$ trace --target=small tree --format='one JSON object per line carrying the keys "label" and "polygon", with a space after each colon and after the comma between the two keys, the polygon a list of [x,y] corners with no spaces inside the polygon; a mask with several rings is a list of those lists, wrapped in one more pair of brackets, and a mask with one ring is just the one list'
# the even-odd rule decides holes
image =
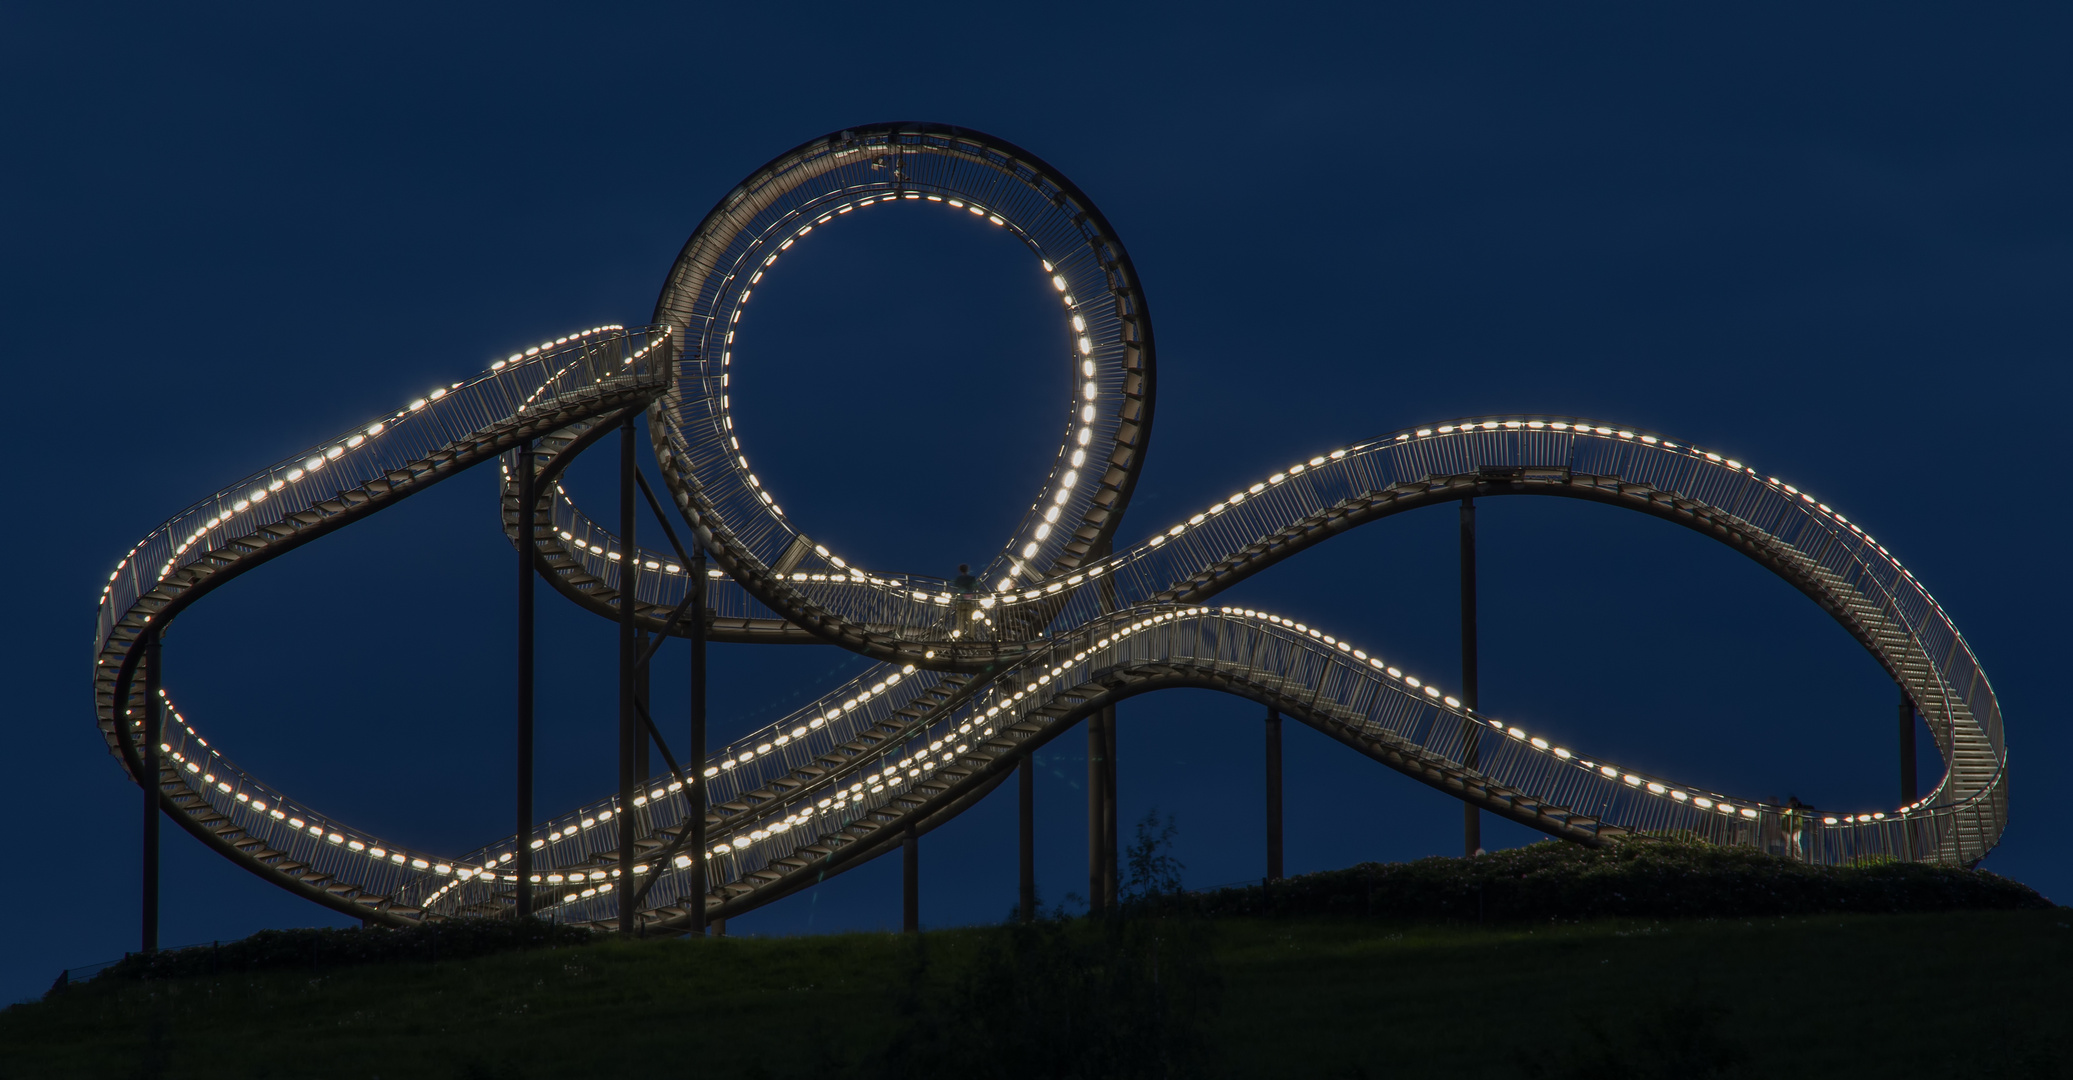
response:
{"label": "small tree", "polygon": [[1168,815],[1162,825],[1157,811],[1154,807],[1136,826],[1136,837],[1126,851],[1128,874],[1123,886],[1121,899],[1126,902],[1143,902],[1180,893],[1185,865],[1171,853],[1177,829],[1173,816]]}
{"label": "small tree", "polygon": [[867,1055],[855,1075],[892,1078],[956,1076],[969,1080],[1154,1080],[1216,1075],[1215,1036],[1222,989],[1208,922],[1177,917],[1149,902],[1178,892],[1183,865],[1169,853],[1177,829],[1170,817],[1162,824],[1155,811],[1137,826],[1122,897],[1141,917],[1074,920],[1065,909],[1085,904],[1075,896],[1032,924],[1014,920],[978,939],[976,955],[955,957],[933,977],[917,940],[896,1002],[899,1019],[885,1048]]}

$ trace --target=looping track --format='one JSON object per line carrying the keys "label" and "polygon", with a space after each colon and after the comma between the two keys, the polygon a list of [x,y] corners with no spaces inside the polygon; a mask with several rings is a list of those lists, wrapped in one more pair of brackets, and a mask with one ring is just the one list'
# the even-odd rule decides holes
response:
{"label": "looping track", "polygon": [[[986,795],[1019,759],[1092,712],[1134,695],[1175,687],[1211,688],[1267,703],[1422,783],[1560,838],[1593,845],[1635,830],[1684,830],[1723,843],[1778,845],[1788,811],[1609,763],[1474,712],[1356,644],[1276,614],[1212,604],[1228,586],[1347,530],[1433,503],[1516,494],[1576,498],[1672,520],[1740,551],[1807,595],[1867,648],[1915,700],[1949,767],[1932,791],[1913,805],[1807,823],[1802,857],[1832,863],[1876,855],[1971,865],[1995,846],[2007,820],[2006,753],[1997,701],[1968,645],[1920,583],[1879,543],[1815,496],[1736,461],[1644,430],[1552,415],[1488,416],[1405,430],[1287,465],[1125,550],[1111,550],[1150,439],[1155,363],[1149,314],[1126,251],[1088,198],[1032,154],[976,132],[923,123],[844,130],[784,154],[723,199],[683,249],[648,328],[603,327],[547,343],[234,484],[155,529],[118,563],[101,598],[94,676],[96,715],[112,751],[136,777],[139,635],[240,574],[494,456],[504,459],[503,526],[563,596],[610,618],[630,587],[640,622],[659,632],[694,582],[673,553],[625,549],[554,482],[571,458],[625,416],[645,410],[657,462],[678,511],[720,566],[705,583],[713,641],[838,644],[882,663],[706,763],[711,886],[699,895],[674,847],[693,809],[667,774],[624,809],[611,797],[541,823],[530,838],[552,918],[606,925],[621,875],[615,816],[637,814],[644,926],[682,925],[701,901],[712,918],[749,910],[886,850],[909,827],[927,831]],[[1023,242],[1061,303],[1060,352],[1076,371],[1057,461],[1014,536],[984,572],[984,594],[954,594],[943,580],[857,567],[834,540],[803,534],[755,474],[732,413],[729,382],[737,346],[753,357],[749,301],[781,255],[852,213],[922,210],[973,215]],[[167,723],[158,785],[165,809],[190,832],[259,876],[354,916],[387,922],[509,911],[517,837],[451,856],[375,838],[259,782],[175,713]],[[511,450],[536,439],[540,502],[519,506]]]}

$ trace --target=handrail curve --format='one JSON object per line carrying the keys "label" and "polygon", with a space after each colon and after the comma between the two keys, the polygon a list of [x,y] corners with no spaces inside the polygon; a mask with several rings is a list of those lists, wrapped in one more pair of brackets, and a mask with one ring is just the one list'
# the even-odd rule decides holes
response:
{"label": "handrail curve", "polygon": [[[1265,703],[1430,786],[1563,839],[1595,845],[1638,832],[1675,831],[1831,863],[1879,856],[1973,865],[1997,844],[2007,820],[2006,748],[1998,702],[1971,648],[1940,605],[1883,544],[1815,495],[1728,456],[1645,430],[1552,413],[1479,416],[1402,430],[1290,463],[1122,549],[1114,544],[1149,443],[1155,388],[1151,319],[1127,252],[1091,200],[1033,154],[967,128],[905,123],[850,129],[797,147],[750,177],[707,215],[673,266],[649,328],[599,327],[530,349],[256,474],[176,514],[123,557],[102,593],[94,679],[97,716],[112,752],[137,777],[136,642],[218,585],[480,462],[501,459],[503,528],[559,593],[613,619],[628,588],[638,623],[660,633],[692,587],[705,589],[713,641],[837,644],[880,662],[815,701],[691,764],[706,777],[709,878],[701,889],[680,846],[693,812],[678,776],[652,777],[628,807],[606,797],[454,858],[394,845],[310,808],[242,771],[167,701],[161,805],[188,830],[252,872],[343,912],[389,923],[510,911],[518,843],[530,845],[551,919],[608,926],[627,875],[643,884],[642,926],[669,927],[748,911],[882,852],[907,829],[929,830],[985,796],[1017,761],[1098,708],[1169,687],[1210,688]],[[1484,714],[1352,642],[1279,614],[1213,603],[1231,585],[1354,528],[1436,503],[1507,495],[1563,496],[1648,514],[1707,535],[1749,557],[1812,599],[1876,657],[1918,706],[1948,767],[1927,795],[1905,806],[1805,819],[1801,810],[1736,797],[1602,760]],[[1061,303],[1060,355],[1076,372],[1063,443],[1045,485],[974,591],[934,577],[861,568],[795,523],[753,471],[732,411],[732,370],[754,354],[743,314],[783,254],[854,213],[913,210],[965,214],[1020,241]],[[667,497],[717,567],[700,583],[678,551],[632,548],[583,513],[559,478],[571,460],[612,426],[643,413]],[[534,442],[538,502],[518,505],[515,450]],[[636,863],[622,868],[615,821],[636,814]]]}
{"label": "handrail curve", "polygon": [[[386,508],[519,443],[584,417],[637,410],[666,389],[673,372],[668,327],[588,329],[498,361],[477,377],[433,390],[404,407],[262,470],[181,511],[149,534],[120,561],[101,592],[94,675],[96,718],[108,745],[134,779],[143,772],[134,684],[141,652],[133,647],[154,623],[161,629],[189,604],[274,558]],[[352,915],[389,921],[417,917],[418,909],[397,899],[419,870],[439,875],[446,861],[390,844],[298,803],[244,771],[204,738],[166,696],[160,804],[182,827],[235,862],[302,895]]]}

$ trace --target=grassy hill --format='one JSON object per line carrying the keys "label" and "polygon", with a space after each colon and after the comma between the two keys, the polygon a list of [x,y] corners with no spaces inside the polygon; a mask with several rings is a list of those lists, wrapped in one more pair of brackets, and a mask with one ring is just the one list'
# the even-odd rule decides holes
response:
{"label": "grassy hill", "polygon": [[[1740,917],[1537,919],[1520,909],[1492,919],[1489,881],[1482,883],[1485,922],[1347,910],[1346,896],[1372,902],[1380,867],[1353,870],[1140,909],[1123,921],[1054,920],[1035,926],[779,939],[578,940],[556,934],[511,952],[450,930],[437,960],[421,939],[380,938],[386,931],[331,931],[328,948],[287,933],[214,958],[193,953],[150,974],[133,966],[0,1015],[0,1077],[163,1077],[562,1078],[645,1071],[727,1077],[1140,1075],[1380,1077],[1899,1076],[2073,1076],[2064,980],[2073,967],[2073,911],[2030,900],[1900,914],[1778,913]],[[1918,900],[1978,886],[1990,898],[2020,897],[1983,874],[1972,883],[1915,884]],[[1502,874],[1501,862],[1447,860],[1463,872]],[[398,941],[409,958],[379,957]]]}

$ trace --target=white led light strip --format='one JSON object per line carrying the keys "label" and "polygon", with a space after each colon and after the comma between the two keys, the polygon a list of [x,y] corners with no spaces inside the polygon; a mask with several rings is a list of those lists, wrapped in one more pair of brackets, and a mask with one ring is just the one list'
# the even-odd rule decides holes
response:
{"label": "white led light strip", "polygon": [[[1644,448],[1646,454],[1683,460],[1702,470],[1744,476],[1786,503],[1862,539],[1865,550],[1887,559],[1886,549],[1822,501],[1784,481],[1763,475],[1731,458],[1649,434],[1572,419],[1500,419],[1422,428],[1307,459],[1281,469],[1124,553],[1090,567],[1071,585],[1051,583],[1078,591],[1108,575],[1123,584],[1128,603],[1157,603],[1136,594],[1147,563],[1178,550],[1173,544],[1248,503],[1256,508],[1288,484],[1311,483],[1330,470],[1357,468],[1364,458],[1410,453],[1413,447],[1505,432],[1545,432],[1571,441]],[[738,880],[861,814],[881,812],[888,796],[938,773],[995,736],[998,724],[1028,715],[1039,703],[1037,693],[1066,670],[1057,666],[1016,689],[1020,670],[992,681],[972,708],[985,712],[931,730],[927,754],[870,754],[843,767],[840,786],[805,805],[784,803],[736,828],[715,830],[712,849]],[[358,854],[370,863],[425,879],[426,885],[399,889],[434,908],[471,883],[479,889],[486,878],[510,883],[508,843],[459,859],[443,859],[390,845],[304,810],[242,776],[177,715],[176,722],[206,753],[167,741],[169,760],[191,788],[234,798],[232,810]],[[1475,718],[1507,741],[1632,791],[1633,795],[1749,822],[1782,815],[1785,808],[1730,797],[1580,755],[1537,735],[1486,717]],[[768,727],[743,749],[713,759],[703,768],[708,777],[732,776],[900,687],[916,671],[911,667],[876,675],[875,680]],[[1318,651],[1350,658],[1401,695],[1423,697],[1436,707],[1468,716],[1456,698],[1316,628],[1269,613],[1223,606],[1217,615],[1250,620],[1287,631]],[[582,901],[609,903],[616,869],[552,864],[541,870],[542,884],[570,887],[558,897],[572,918],[599,919]],[[1877,826],[1941,802],[1944,809],[1979,798],[1953,788],[1948,778],[1935,794],[1890,815],[1884,810],[1822,815],[1823,827]],[[549,849],[613,819],[617,808],[609,801],[578,813],[582,821],[536,834],[534,846]],[[1121,647],[1198,608],[1152,612],[1095,641],[1097,650]],[[637,800],[681,802],[680,786],[667,779]],[[999,598],[1001,603],[1027,603],[1044,592]],[[799,767],[796,761],[776,762],[779,776]],[[595,860],[595,853],[577,851],[570,861]],[[1171,565],[1158,568],[1172,581],[1177,569]],[[1895,576],[1914,582],[1895,562]],[[767,783],[768,773],[742,782]],[[681,874],[683,866],[671,865],[663,873]],[[644,862],[635,874],[652,872]]]}
{"label": "white led light strip", "polygon": [[[1593,454],[1623,455],[1632,477],[1599,476],[1591,481],[1638,499],[1639,484],[1624,482],[1670,471],[1701,487],[1727,477],[1773,492],[1796,515],[1808,516],[1861,541],[1856,557],[1864,567],[1890,566],[1890,578],[1914,586],[1914,578],[1858,525],[1791,483],[1763,475],[1731,457],[1638,430],[1577,419],[1526,416],[1482,419],[1413,429],[1301,460],[1262,478],[1132,548],[1040,588],[987,599],[1008,606],[1092,595],[1090,587],[1109,579],[1119,604],[1146,604],[1247,546],[1244,541],[1285,530],[1304,516],[1300,509],[1324,504],[1324,496],[1280,497],[1297,489],[1375,492],[1372,481],[1392,471],[1418,478],[1381,486],[1381,500],[1447,489],[1423,463],[1428,454],[1459,456],[1470,441],[1529,435],[1542,439],[1541,456],[1522,450],[1514,459],[1481,452],[1481,462],[1561,474],[1563,486],[1576,486]],[[1954,766],[1969,753],[1977,759],[1991,750],[1987,736],[1999,720],[1983,681],[1972,680],[1986,696],[1983,711],[1967,707],[1945,673],[1911,684],[1954,763],[1953,771],[1929,794],[1902,808],[1821,815],[1822,826],[1875,825],[1992,814],[2004,780],[1997,766],[1989,763],[1982,783],[1967,784]],[[1482,716],[1478,721],[1528,751],[1630,789],[1630,795],[1773,829],[1789,812],[1784,808],[1671,781],[1646,772],[1580,755],[1541,736]],[[753,856],[744,871],[783,857],[812,838],[799,838],[800,811],[788,805],[767,824],[729,834],[726,846],[733,857]],[[1459,712],[1458,701],[1426,683],[1308,627],[1264,613],[1219,609],[1291,628],[1325,647],[1353,657],[1409,692]],[[1925,844],[1913,856],[1971,861],[1998,826],[1966,837],[1961,830],[1940,830],[1948,845]],[[1825,850],[1883,854],[1898,846],[1861,838],[1827,844]],[[1920,631],[1948,625],[1941,608],[1923,592]],[[1246,522],[1241,533],[1218,533],[1219,523],[1264,507],[1269,517]],[[1667,486],[1653,493],[1670,504],[1699,505]],[[1954,635],[1944,652],[1969,664],[1969,652]],[[1399,457],[1415,467],[1377,470],[1377,465]],[[1070,631],[1070,615],[1054,625],[1054,634]],[[1368,478],[1359,483],[1342,482],[1349,472]],[[834,802],[816,813],[851,808]],[[1618,822],[1607,819],[1603,828],[1617,832]],[[1200,533],[1202,548],[1188,547]]]}
{"label": "white led light strip", "polygon": [[[1011,589],[1017,576],[1034,576],[1030,563],[1051,536],[1079,481],[1096,435],[1095,419],[1104,411],[1113,411],[1120,403],[1105,399],[1089,323],[1066,279],[1049,259],[1038,259],[1042,272],[1064,306],[1068,333],[1079,374],[1068,441],[1061,453],[1067,468],[1052,474],[1036,505],[1043,508],[1007,548],[1017,554],[1003,557],[1005,568],[994,587],[1002,592]],[[724,430],[736,432],[731,391],[733,356],[743,317],[752,296],[779,259],[806,236],[840,218],[867,207],[908,202],[964,211],[998,227],[1009,227],[1030,244],[1029,236],[980,204],[952,196],[906,192],[847,200],[796,228],[770,252],[738,288],[722,349],[718,413]],[[736,434],[729,434],[728,443],[740,482],[752,489],[775,517],[783,518],[783,509],[753,470]],[[855,569],[822,546],[815,553],[838,571]],[[867,573],[862,580],[874,581]]]}
{"label": "white led light strip", "polygon": [[[810,143],[759,174],[763,199],[723,203],[687,247],[660,307],[686,319],[643,329],[597,327],[511,356],[190,506],[123,556],[102,591],[94,689],[104,735],[126,753],[142,721],[133,707],[117,716],[119,683],[138,701],[133,643],[217,583],[531,437],[552,464],[600,423],[645,405],[668,489],[727,577],[696,583],[676,555],[627,549],[552,485],[541,497],[554,524],[535,543],[561,562],[554,576],[603,585],[562,591],[602,611],[630,569],[638,608],[650,621],[696,586],[732,605],[745,636],[806,628],[886,662],[699,764],[714,810],[689,807],[676,777],[653,778],[626,808],[607,798],[455,859],[389,843],[318,814],[241,772],[177,710],[165,730],[162,781],[177,816],[249,868],[324,902],[387,922],[503,909],[519,841],[533,850],[557,919],[600,922],[622,894],[616,826],[630,812],[651,837],[677,837],[693,812],[709,813],[713,880],[701,901],[725,914],[798,886],[799,866],[840,867],[879,851],[896,825],[959,811],[1024,750],[1118,693],[1204,685],[1270,702],[1406,773],[1558,835],[1591,843],[1638,830],[1679,829],[1725,842],[1778,846],[1825,863],[1877,856],[1972,864],[1996,844],[2006,819],[2006,760],[1998,701],[1948,615],[1882,544],[1817,497],[1728,456],[1627,427],[1547,414],[1481,417],[1410,429],[1295,462],[1110,556],[1092,548],[1116,527],[1150,430],[1150,330],[1126,257],[1085,199],[1017,150],[956,129],[891,127]],[[1801,818],[1797,810],[1734,797],[1578,754],[1555,740],[1468,709],[1441,688],[1317,628],[1268,612],[1203,602],[1265,566],[1348,528],[1435,503],[1502,494],[1562,495],[1647,512],[1724,540],[1815,598],[1889,668],[1918,705],[1949,767],[1929,794],[1904,806]],[[733,428],[729,380],[735,322],[774,257],[843,213],[897,198],[979,215],[1037,250],[1071,321],[1070,351],[1084,380],[1053,476],[982,593],[955,596],[939,579],[865,571],[797,533],[753,474]],[[673,920],[699,898],[683,856],[658,852],[626,869],[654,885],[648,915]],[[984,180],[998,190],[981,201],[957,188]]]}

